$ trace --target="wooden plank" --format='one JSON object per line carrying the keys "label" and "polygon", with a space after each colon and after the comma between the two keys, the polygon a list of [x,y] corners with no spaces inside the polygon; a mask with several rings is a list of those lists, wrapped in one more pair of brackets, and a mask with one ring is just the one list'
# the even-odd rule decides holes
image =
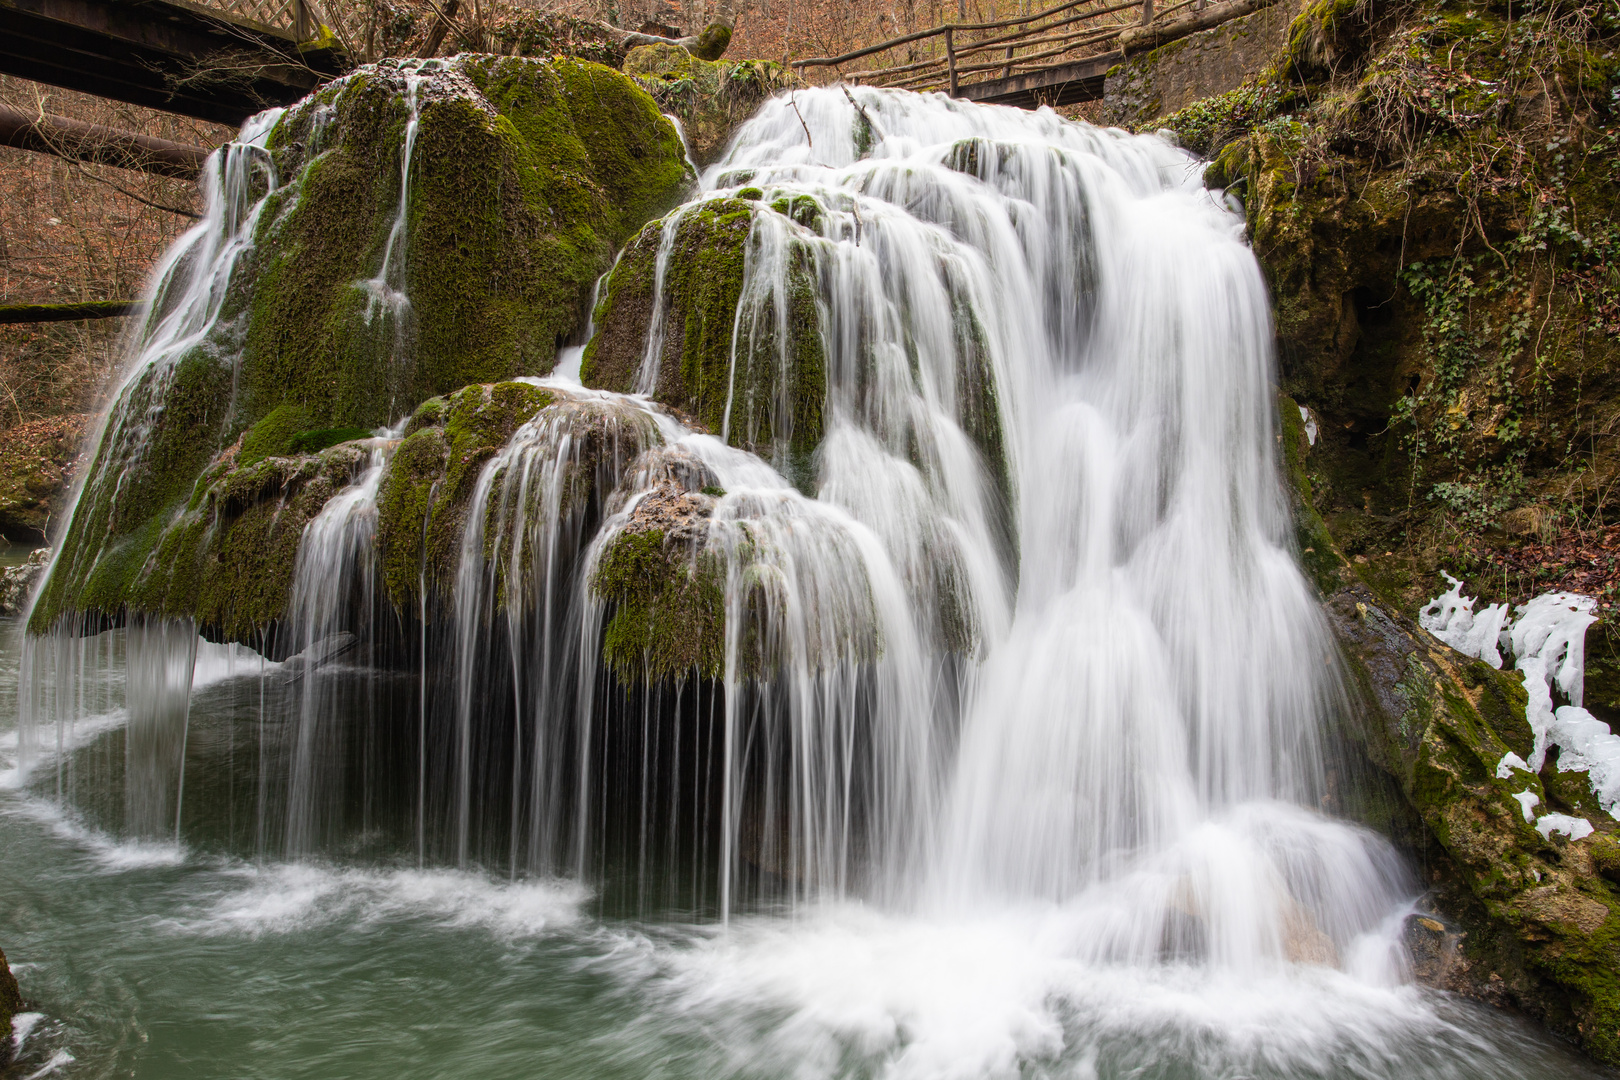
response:
{"label": "wooden plank", "polygon": [[1053,15],[1098,0],[1066,0],[1066,2],[1034,14],[991,22],[942,24],[836,56],[803,59],[792,62],[792,67],[835,66],[924,38],[942,35],[948,29],[959,31],[969,31],[1001,28],[1038,21]]}
{"label": "wooden plank", "polygon": [[1123,53],[1115,51],[1074,63],[1022,74],[1007,78],[962,86],[957,96],[965,100],[988,104],[1004,104],[1027,108],[1035,108],[1042,104],[1061,105],[1100,99],[1107,71],[1123,59]]}

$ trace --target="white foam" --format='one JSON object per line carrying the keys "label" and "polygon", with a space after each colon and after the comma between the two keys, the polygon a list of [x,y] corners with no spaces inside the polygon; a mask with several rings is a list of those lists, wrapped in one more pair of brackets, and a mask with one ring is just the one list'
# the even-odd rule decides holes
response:
{"label": "white foam", "polygon": [[47,737],[34,747],[35,756],[26,769],[21,763],[19,729],[13,729],[0,734],[0,791],[22,789],[32,774],[41,767],[55,762],[59,753],[66,755],[127,724],[128,714],[126,709],[118,708],[107,712],[83,717],[50,729]]}
{"label": "white foam", "polygon": [[56,1073],[65,1066],[72,1063],[77,1059],[65,1049],[59,1049],[48,1060],[43,1067],[29,1074],[25,1080],[35,1080]]}
{"label": "white foam", "polygon": [[1572,840],[1579,840],[1594,833],[1594,828],[1588,820],[1558,813],[1554,813],[1537,818],[1535,826],[1544,838],[1549,839],[1553,833],[1562,833]]}
{"label": "white foam", "polygon": [[192,690],[241,677],[253,677],[278,670],[282,665],[267,659],[251,648],[237,643],[217,644],[199,638],[192,680]]}
{"label": "white foam", "polygon": [[869,1075],[895,1080],[951,1080],[1028,1075],[1096,1076],[1098,1053],[1146,1055],[1140,1062],[1109,1062],[1109,1074],[1132,1075],[1166,1051],[1196,1059],[1201,1075],[1250,1075],[1259,1061],[1296,1067],[1302,1075],[1329,1073],[1341,1057],[1377,1057],[1390,1040],[1417,1030],[1461,1048],[1468,1040],[1433,1012],[1428,996],[1411,986],[1373,985],[1331,969],[1295,967],[1256,977],[1191,966],[1097,965],[1076,958],[1086,913],[1067,906],[1033,906],[980,919],[895,918],[857,904],[838,904],[796,921],[757,917],[736,920],[728,934],[702,930],[658,940],[630,935],[604,964],[651,995],[660,1025],[672,1023],[725,1048],[733,1066],[751,1072],[798,1077]]}
{"label": "white foam", "polygon": [[234,886],[208,906],[162,923],[173,932],[214,936],[240,935],[250,937],[294,933],[337,923],[368,925],[414,919],[454,928],[480,927],[502,937],[533,937],[574,923],[589,892],[575,883],[553,881],[495,881],[477,873],[447,870],[382,870],[329,867],[311,864],[281,864],[263,868],[242,868],[226,871],[226,880]]}
{"label": "white foam", "polygon": [[[45,1018],[43,1013],[37,1012],[23,1012],[14,1014],[12,1018],[12,1032],[11,1039],[13,1046],[13,1054],[20,1053],[33,1030]],[[17,970],[18,965],[13,965],[13,973]]]}
{"label": "white foam", "polygon": [[8,811],[44,824],[56,835],[79,848],[104,870],[115,873],[156,867],[180,865],[188,859],[188,852],[183,846],[172,841],[118,838],[88,824],[74,812],[50,800],[35,798],[24,798],[7,807]]}

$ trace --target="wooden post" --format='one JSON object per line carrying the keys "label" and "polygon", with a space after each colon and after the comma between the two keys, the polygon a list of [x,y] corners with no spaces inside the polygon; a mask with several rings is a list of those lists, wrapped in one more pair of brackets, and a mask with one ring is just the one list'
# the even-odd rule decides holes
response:
{"label": "wooden post", "polygon": [[953,32],[952,27],[946,27],[945,32],[945,38],[949,78],[949,93],[951,97],[956,97],[958,92],[958,80],[956,58],[954,51]]}
{"label": "wooden post", "polygon": [[301,43],[310,39],[309,13],[305,0],[293,0],[294,16],[294,36],[296,41]]}
{"label": "wooden post", "polygon": [[1154,9],[1153,0],[1143,0],[1142,5],[1142,16],[1141,23],[1145,26],[1151,24],[1153,19]]}
{"label": "wooden post", "polygon": [[1007,63],[1003,70],[1003,78],[1007,78],[1011,76],[1013,67],[1012,63],[1014,56],[1014,46],[1010,45],[1006,49],[1006,57]]}

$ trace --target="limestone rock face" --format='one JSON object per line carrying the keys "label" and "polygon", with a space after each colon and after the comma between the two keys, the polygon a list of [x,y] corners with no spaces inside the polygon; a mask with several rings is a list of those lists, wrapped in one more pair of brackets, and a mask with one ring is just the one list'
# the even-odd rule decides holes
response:
{"label": "limestone rock face", "polygon": [[[1584,1042],[1598,1057],[1612,1061],[1620,1050],[1620,895],[1602,871],[1620,829],[1595,807],[1567,806],[1553,765],[1538,775],[1517,768],[1500,778],[1497,765],[1508,752],[1527,757],[1533,736],[1524,718],[1525,695],[1515,675],[1493,670],[1438,643],[1402,616],[1382,608],[1373,592],[1358,581],[1335,594],[1325,606],[1356,681],[1359,720],[1354,736],[1371,761],[1391,778],[1441,850],[1427,859],[1437,874],[1429,901],[1446,922],[1461,928],[1460,949],[1451,957],[1444,930],[1433,932],[1433,947],[1419,952],[1436,984],[1526,1011]],[[1538,797],[1537,813],[1555,809],[1585,813],[1600,831],[1581,841],[1542,837],[1514,797],[1525,791]]]}
{"label": "limestone rock face", "polygon": [[[336,440],[361,436],[410,414],[419,402],[466,386],[549,372],[561,346],[583,335],[591,288],[618,246],[677,201],[690,177],[677,132],[642,89],[617,71],[587,62],[466,55],[449,61],[387,62],[362,68],[282,114],[250,158],[247,202],[225,209],[227,229],[242,218],[228,280],[217,280],[199,327],[132,375],[122,393],[32,625],[39,632],[70,612],[115,619],[135,610],[197,616],[234,633],[277,612],[286,575],[268,573],[262,589],[210,584],[216,567],[238,566],[217,547],[232,530],[216,528],[240,501],[223,496],[268,454],[287,481],[254,507],[311,499],[341,479],[311,456]],[[274,547],[277,567],[297,545],[294,514],[254,541]],[[180,309],[185,266],[154,304],[160,314]],[[155,315],[146,342],[164,330]]]}
{"label": "limestone rock face", "polygon": [[0,538],[20,542],[45,540],[51,525],[64,510],[79,463],[80,445],[89,416],[77,414],[32,421],[9,428],[0,435]]}

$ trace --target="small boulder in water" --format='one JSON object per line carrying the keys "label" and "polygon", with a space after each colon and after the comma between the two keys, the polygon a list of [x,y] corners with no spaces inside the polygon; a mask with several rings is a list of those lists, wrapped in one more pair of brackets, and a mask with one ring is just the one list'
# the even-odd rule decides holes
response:
{"label": "small boulder in water", "polygon": [[25,607],[31,592],[45,571],[51,554],[49,548],[41,548],[32,552],[21,565],[0,569],[0,615],[20,615]]}
{"label": "small boulder in water", "polygon": [[13,1017],[22,1010],[23,1004],[17,982],[10,969],[4,952],[0,950],[0,1069],[8,1064],[13,1051],[12,1024]]}

